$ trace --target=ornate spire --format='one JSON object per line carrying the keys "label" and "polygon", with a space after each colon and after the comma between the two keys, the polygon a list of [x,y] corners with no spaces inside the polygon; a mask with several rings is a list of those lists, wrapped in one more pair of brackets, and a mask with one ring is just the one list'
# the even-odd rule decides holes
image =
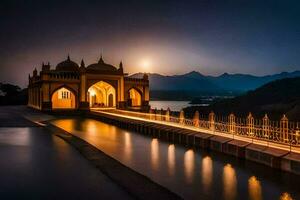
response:
{"label": "ornate spire", "polygon": [[102,55],[102,53],[98,62],[99,63],[104,63],[104,61]]}
{"label": "ornate spire", "polygon": [[82,58],[80,67],[85,67],[85,64],[83,59]]}
{"label": "ornate spire", "polygon": [[67,60],[70,61],[70,57],[68,53]]}
{"label": "ornate spire", "polygon": [[123,71],[123,67],[122,60],[119,65],[119,69],[122,69]]}

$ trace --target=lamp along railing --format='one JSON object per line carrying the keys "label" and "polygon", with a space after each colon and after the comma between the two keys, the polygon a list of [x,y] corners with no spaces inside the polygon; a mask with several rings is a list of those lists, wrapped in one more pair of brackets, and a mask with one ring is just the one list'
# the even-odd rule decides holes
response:
{"label": "lamp along railing", "polygon": [[117,110],[113,112],[119,112],[126,113],[126,115],[136,117],[143,118],[149,120],[160,121],[172,123],[184,126],[207,130],[212,132],[215,134],[220,133],[225,134],[229,134],[233,136],[239,136],[246,137],[250,139],[254,139],[261,140],[268,142],[273,142],[282,144],[287,145],[300,147],[300,122],[290,122],[287,117],[283,115],[280,121],[271,121],[266,113],[262,119],[255,119],[251,113],[245,118],[238,118],[233,114],[231,114],[227,117],[220,117],[216,116],[214,112],[210,112],[207,119],[205,116],[201,116],[197,110],[194,114],[194,118],[190,119],[185,118],[183,109],[180,111],[179,116],[171,116],[171,112],[169,108],[166,111],[153,109],[150,110],[150,113],[143,113],[124,111]]}

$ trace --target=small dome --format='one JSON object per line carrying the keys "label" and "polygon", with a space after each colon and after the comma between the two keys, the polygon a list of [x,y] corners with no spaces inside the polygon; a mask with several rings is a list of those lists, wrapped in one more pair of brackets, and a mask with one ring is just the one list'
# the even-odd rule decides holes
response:
{"label": "small dome", "polygon": [[101,55],[100,61],[99,59],[98,63],[96,63],[92,64],[87,67],[87,70],[104,71],[117,71],[117,70],[113,65],[107,64],[103,61],[102,57]]}
{"label": "small dome", "polygon": [[78,71],[79,69],[79,68],[78,64],[70,60],[70,57],[68,56],[67,60],[63,61],[58,64],[57,63],[56,70],[61,71]]}

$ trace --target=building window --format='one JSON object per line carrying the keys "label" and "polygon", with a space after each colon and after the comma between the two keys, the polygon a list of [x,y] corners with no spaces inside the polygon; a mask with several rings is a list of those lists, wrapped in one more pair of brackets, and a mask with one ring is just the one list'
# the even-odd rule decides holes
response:
{"label": "building window", "polygon": [[63,88],[59,90],[58,93],[58,99],[70,99],[71,98],[70,93],[70,91],[66,90],[68,89]]}

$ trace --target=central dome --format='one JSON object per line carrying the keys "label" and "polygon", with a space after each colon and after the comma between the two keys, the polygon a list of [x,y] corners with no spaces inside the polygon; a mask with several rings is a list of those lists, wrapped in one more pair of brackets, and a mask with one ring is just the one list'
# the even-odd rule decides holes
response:
{"label": "central dome", "polygon": [[63,61],[58,64],[57,63],[56,70],[61,71],[78,71],[79,69],[79,68],[78,64],[70,60],[70,57],[68,56],[67,60]]}
{"label": "central dome", "polygon": [[103,60],[101,55],[100,61],[99,59],[98,63],[96,63],[92,64],[87,67],[87,70],[91,70],[104,71],[117,71],[117,69],[113,66],[114,65],[106,64]]}

